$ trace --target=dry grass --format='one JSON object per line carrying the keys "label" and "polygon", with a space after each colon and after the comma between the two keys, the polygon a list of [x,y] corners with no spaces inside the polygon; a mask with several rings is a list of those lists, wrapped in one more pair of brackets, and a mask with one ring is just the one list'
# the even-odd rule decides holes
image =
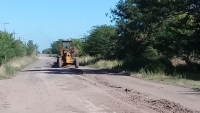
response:
{"label": "dry grass", "polygon": [[167,76],[163,74],[156,74],[150,73],[152,74],[148,73],[149,74],[144,73],[140,73],[136,74],[137,73],[131,73],[133,74],[129,74],[133,77],[139,78],[147,80],[154,82],[166,84],[170,84],[183,87],[194,89],[200,89],[200,82],[198,81],[191,80],[185,79],[182,78],[178,76],[179,75],[172,77],[174,76]]}
{"label": "dry grass", "polygon": [[80,58],[79,59],[80,64],[84,65],[88,65],[86,66],[98,69],[111,69],[117,66],[122,64],[122,62],[115,60],[101,60],[97,58],[89,56],[85,56]]}
{"label": "dry grass", "polygon": [[79,60],[80,64],[85,65],[87,65],[93,63],[92,61],[96,60],[97,58],[89,56],[82,56],[84,57],[80,57]]}
{"label": "dry grass", "polygon": [[98,61],[94,64],[88,65],[91,67],[99,69],[111,69],[119,65],[121,65],[121,62],[116,60],[100,60]]}
{"label": "dry grass", "polygon": [[4,66],[0,66],[0,80],[2,78],[6,78],[6,70]]}
{"label": "dry grass", "polygon": [[28,65],[32,63],[36,60],[36,57],[34,56],[24,56],[26,57],[18,58],[14,58],[8,62],[0,66],[0,79],[7,78],[11,77],[13,74],[22,69]]}

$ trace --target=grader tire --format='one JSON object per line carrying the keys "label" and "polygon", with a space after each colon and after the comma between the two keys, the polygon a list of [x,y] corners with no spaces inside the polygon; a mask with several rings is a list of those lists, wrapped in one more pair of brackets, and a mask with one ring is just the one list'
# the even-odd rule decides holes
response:
{"label": "grader tire", "polygon": [[58,58],[58,67],[61,68],[62,66],[61,58]]}
{"label": "grader tire", "polygon": [[74,59],[75,63],[75,68],[79,68],[79,61],[77,57]]}

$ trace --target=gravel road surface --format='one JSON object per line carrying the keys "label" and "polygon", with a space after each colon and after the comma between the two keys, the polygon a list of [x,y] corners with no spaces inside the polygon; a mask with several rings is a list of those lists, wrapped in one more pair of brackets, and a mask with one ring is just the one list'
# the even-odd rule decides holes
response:
{"label": "gravel road surface", "polygon": [[53,62],[55,62],[57,58],[48,57],[44,55],[40,55],[39,60],[25,68],[25,69],[19,72],[16,76],[11,79],[4,80],[0,80],[0,113],[200,113],[200,92],[185,88],[174,86],[155,83],[127,76],[122,75],[115,73],[109,73],[94,69],[85,67],[80,67],[84,72],[74,69],[74,66],[69,67],[65,68],[58,68],[52,67]]}

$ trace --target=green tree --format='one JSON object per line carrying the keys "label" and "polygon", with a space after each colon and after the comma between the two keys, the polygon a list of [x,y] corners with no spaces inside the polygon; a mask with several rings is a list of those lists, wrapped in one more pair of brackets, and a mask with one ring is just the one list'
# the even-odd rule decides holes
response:
{"label": "green tree", "polygon": [[[184,57],[184,58],[190,56],[191,52],[196,51],[197,53],[197,43],[200,39],[194,38],[199,36],[197,34],[198,30],[194,29],[198,27],[199,13],[198,13],[199,2],[194,0],[190,1],[186,0],[163,0],[165,1],[157,0],[150,0],[152,1],[144,0],[120,0],[116,6],[116,8],[111,10],[112,17],[112,21],[116,22],[118,37],[116,40],[118,47],[118,53],[123,53],[117,56],[124,59],[126,57],[131,58],[135,56],[141,56],[142,53],[145,52],[146,48],[150,46],[157,49],[161,52],[169,57],[177,56]],[[194,33],[196,35],[193,37]]]}
{"label": "green tree", "polygon": [[92,56],[97,56],[99,55],[105,58],[109,57],[111,54],[112,53],[111,48],[111,43],[113,42],[110,42],[111,38],[115,35],[116,31],[116,29],[112,26],[103,25],[99,26],[94,26],[90,32],[90,34],[86,37],[84,49],[85,53],[86,53]]}
{"label": "green tree", "polygon": [[41,52],[44,54],[52,54],[51,48],[46,48],[48,49],[45,49]]}
{"label": "green tree", "polygon": [[29,40],[27,44],[27,55],[31,55],[34,51],[36,51],[35,45],[32,40]]}
{"label": "green tree", "polygon": [[53,41],[55,42],[51,43],[51,50],[52,54],[56,54],[60,55],[60,46],[62,42],[63,39],[59,39],[58,41]]}
{"label": "green tree", "polygon": [[25,49],[27,49],[26,45],[24,45],[22,41],[18,40],[15,41],[14,40],[12,45],[14,49],[13,50],[14,54],[12,55],[19,57],[25,56],[27,54],[27,50]]}
{"label": "green tree", "polygon": [[76,52],[78,56],[82,56],[85,55],[84,48],[84,41],[81,39],[71,39],[73,42],[75,48],[75,52]]}
{"label": "green tree", "polygon": [[27,45],[23,44],[23,42],[19,40],[15,40],[13,37],[13,34],[6,32],[4,32],[0,31],[0,49],[1,47],[0,52],[0,65],[4,62],[8,61],[13,58],[16,57],[21,57],[27,55],[31,55],[35,49],[35,47],[33,43],[33,41],[29,41],[29,43]]}

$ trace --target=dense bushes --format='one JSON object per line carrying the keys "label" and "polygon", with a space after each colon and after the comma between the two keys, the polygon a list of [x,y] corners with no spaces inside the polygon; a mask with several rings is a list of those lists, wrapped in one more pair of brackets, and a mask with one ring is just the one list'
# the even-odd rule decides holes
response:
{"label": "dense bushes", "polygon": [[30,55],[35,51],[37,50],[37,45],[34,45],[32,40],[28,41],[27,45],[23,43],[23,42],[19,40],[15,40],[12,36],[12,34],[5,32],[1,32],[0,30],[0,65],[4,62],[6,62],[15,57],[21,57],[26,55]]}

